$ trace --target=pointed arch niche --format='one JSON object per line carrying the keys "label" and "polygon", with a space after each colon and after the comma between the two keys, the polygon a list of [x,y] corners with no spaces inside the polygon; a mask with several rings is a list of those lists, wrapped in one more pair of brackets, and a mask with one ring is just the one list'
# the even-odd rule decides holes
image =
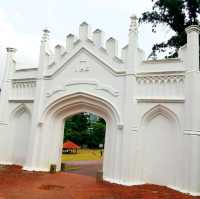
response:
{"label": "pointed arch niche", "polygon": [[13,150],[12,154],[13,158],[13,163],[19,165],[24,165],[26,159],[28,147],[28,143],[30,132],[31,118],[31,114],[29,110],[26,105],[22,104],[18,106],[13,112],[11,122],[12,120],[12,132],[13,146]]}
{"label": "pointed arch niche", "polygon": [[179,143],[178,134],[178,120],[176,114],[172,111],[166,107],[162,105],[157,105],[145,113],[142,119],[141,126],[140,143],[141,149],[140,158],[141,168],[141,175],[140,177],[143,182],[148,183],[163,185],[172,186],[176,186],[177,179],[178,161],[178,149]]}

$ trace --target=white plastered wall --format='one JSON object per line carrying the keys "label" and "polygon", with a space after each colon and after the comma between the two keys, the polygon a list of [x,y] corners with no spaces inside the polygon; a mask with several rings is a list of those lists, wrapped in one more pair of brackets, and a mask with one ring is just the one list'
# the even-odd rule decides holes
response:
{"label": "white plastered wall", "polygon": [[[200,119],[199,106],[200,96],[199,87],[200,83],[199,74],[199,27],[193,25],[187,29],[188,40],[186,45],[179,50],[179,57],[175,59],[143,61],[143,52],[138,46],[137,18],[132,15],[129,33],[129,43],[122,50],[122,57],[118,57],[117,42],[114,38],[109,38],[104,46],[102,40],[103,32],[98,29],[93,32],[93,40],[89,36],[89,28],[87,23],[80,24],[79,39],[76,40],[72,33],[66,37],[66,47],[59,45],[55,47],[54,52],[48,47],[49,31],[44,29],[40,49],[39,68],[16,70],[16,62],[14,58],[16,50],[12,48],[7,48],[7,60],[0,101],[0,164],[21,164],[25,170],[48,171],[50,164],[57,164],[57,170],[60,169],[64,122],[65,118],[81,112],[92,112],[104,118],[107,122],[105,152],[103,168],[104,179],[110,182],[128,185],[147,183],[166,185],[182,191],[200,195]],[[23,161],[19,161],[16,146],[26,147],[28,143],[27,153],[22,153]],[[20,127],[25,122],[27,126]],[[30,119],[32,124],[27,125]]]}

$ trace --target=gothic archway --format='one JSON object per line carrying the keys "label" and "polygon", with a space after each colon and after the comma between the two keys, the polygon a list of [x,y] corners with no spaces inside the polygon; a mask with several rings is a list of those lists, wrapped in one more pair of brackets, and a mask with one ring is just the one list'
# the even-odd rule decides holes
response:
{"label": "gothic archway", "polygon": [[48,105],[43,114],[40,125],[41,125],[41,137],[39,141],[40,143],[38,146],[42,147],[38,151],[38,165],[42,165],[42,170],[48,170],[50,164],[56,164],[58,172],[60,170],[61,160],[62,147],[63,143],[63,137],[64,123],[65,119],[73,115],[83,112],[88,112],[93,113],[103,118],[106,122],[106,129],[105,144],[103,166],[103,171],[105,176],[111,177],[112,173],[114,173],[115,162],[113,161],[113,157],[119,154],[115,154],[117,150],[116,149],[117,146],[115,141],[118,130],[119,132],[121,127],[121,121],[117,109],[109,102],[101,98],[85,93],[73,93],[75,94],[65,96],[56,100],[52,104]]}

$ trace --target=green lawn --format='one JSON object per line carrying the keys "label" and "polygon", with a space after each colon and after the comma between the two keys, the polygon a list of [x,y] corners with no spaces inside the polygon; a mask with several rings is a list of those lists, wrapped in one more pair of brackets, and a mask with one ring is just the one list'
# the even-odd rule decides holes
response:
{"label": "green lawn", "polygon": [[62,161],[73,161],[88,160],[100,160],[102,159],[101,154],[99,149],[95,150],[89,149],[79,149],[77,154],[63,154],[62,157]]}

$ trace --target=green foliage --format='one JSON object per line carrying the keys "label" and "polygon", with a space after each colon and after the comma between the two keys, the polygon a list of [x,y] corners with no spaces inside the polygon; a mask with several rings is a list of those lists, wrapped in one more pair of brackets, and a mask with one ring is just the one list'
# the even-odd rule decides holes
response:
{"label": "green foliage", "polygon": [[101,123],[98,119],[98,121],[91,125],[91,130],[89,135],[89,139],[88,146],[90,148],[98,148],[99,146],[99,144],[104,144],[105,132],[106,129],[104,128],[106,128],[105,123]]}
{"label": "green foliage", "polygon": [[70,140],[81,146],[86,145],[90,148],[98,148],[100,144],[104,144],[104,142],[106,126],[104,119],[100,118],[99,116],[97,120],[94,120],[94,117],[89,117],[92,115],[84,113],[80,113],[80,114],[75,115],[65,121],[64,132],[64,141],[69,140]]}
{"label": "green foliage", "polygon": [[89,126],[89,120],[88,118],[89,116],[83,113],[81,113],[76,115],[75,115],[68,119],[67,118],[67,122],[65,124],[65,129],[68,130],[66,129],[71,129],[73,131],[81,131],[79,130],[83,131],[87,130],[87,129]]}
{"label": "green foliage", "polygon": [[76,115],[75,115],[70,118],[67,119],[65,123],[64,130],[64,141],[69,140],[70,140],[76,143],[77,144],[81,145],[88,137],[88,133],[87,131],[90,125],[89,120],[89,116],[83,113],[81,113]]}
{"label": "green foliage", "polygon": [[198,25],[199,21],[198,20],[198,16],[200,13],[200,0],[151,0],[155,3],[154,4],[151,11],[144,12],[139,20],[140,23],[152,23],[152,31],[156,33],[156,28],[158,24],[162,24],[166,25],[172,29],[175,33],[175,35],[171,37],[168,41],[159,43],[154,45],[152,48],[152,52],[150,56],[151,57],[156,58],[157,54],[157,53],[166,51],[166,49],[170,49],[168,58],[169,57],[177,57],[177,53],[178,49],[186,43],[186,38],[187,40],[185,29],[187,27],[190,25]]}

